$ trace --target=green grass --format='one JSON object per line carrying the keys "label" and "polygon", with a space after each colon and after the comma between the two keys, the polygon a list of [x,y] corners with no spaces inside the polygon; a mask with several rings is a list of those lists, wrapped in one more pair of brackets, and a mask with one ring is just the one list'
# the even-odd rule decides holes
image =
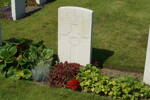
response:
{"label": "green grass", "polygon": [[1,0],[0,3],[0,7],[2,7],[10,5],[10,1],[12,0]]}
{"label": "green grass", "polygon": [[113,66],[113,68],[129,69],[130,70],[143,71],[145,62],[146,49],[147,43],[148,32],[150,21],[150,8],[149,3],[150,5],[150,0],[94,0],[96,1],[90,0],[57,0],[48,4],[40,11],[35,13],[30,16],[23,19],[15,22],[6,20],[5,19],[1,20],[3,24],[3,35],[5,39],[12,37],[22,37],[31,39],[36,40],[44,40],[49,47],[54,48],[57,53],[57,14],[59,6],[76,6],[88,8],[94,10],[93,24],[94,22],[93,35],[93,48],[96,48],[96,51],[94,59],[101,60],[104,66]]}
{"label": "green grass", "polygon": [[0,78],[0,100],[108,100],[111,98],[102,97],[98,95],[86,93],[82,93],[74,91],[68,89],[58,88],[50,88],[49,86],[37,84],[29,81],[24,81],[22,80],[16,81],[3,78]]}

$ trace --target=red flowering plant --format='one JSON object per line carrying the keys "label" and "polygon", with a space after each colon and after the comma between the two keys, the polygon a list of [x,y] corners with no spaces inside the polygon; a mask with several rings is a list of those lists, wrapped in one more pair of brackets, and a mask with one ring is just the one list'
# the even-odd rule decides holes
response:
{"label": "red flowering plant", "polygon": [[17,52],[15,56],[18,57],[23,51],[24,53],[24,51],[26,48],[26,46],[22,44],[23,45],[16,45]]}
{"label": "red flowering plant", "polygon": [[25,49],[27,47],[24,45],[17,45],[16,48],[19,49]]}
{"label": "red flowering plant", "polygon": [[48,80],[49,82],[49,86],[56,87],[66,87],[66,82],[68,81],[77,75],[79,71],[81,65],[76,63],[71,63],[65,62],[63,63],[61,62],[57,64],[53,67],[55,68],[51,70],[49,74]]}
{"label": "red flowering plant", "polygon": [[73,90],[77,90],[80,89],[80,81],[79,81],[75,79],[70,80],[72,81],[67,81],[67,85],[66,83],[67,86],[65,87],[70,88]]}

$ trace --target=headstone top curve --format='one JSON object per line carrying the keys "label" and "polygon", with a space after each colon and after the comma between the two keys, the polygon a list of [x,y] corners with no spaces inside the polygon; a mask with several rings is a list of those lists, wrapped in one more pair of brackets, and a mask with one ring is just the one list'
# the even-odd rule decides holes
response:
{"label": "headstone top curve", "polygon": [[72,9],[76,10],[80,10],[88,12],[93,13],[93,10],[92,10],[85,8],[72,6],[62,6],[64,7],[59,7],[58,10],[64,10],[69,9],[69,10],[71,9],[74,10]]}

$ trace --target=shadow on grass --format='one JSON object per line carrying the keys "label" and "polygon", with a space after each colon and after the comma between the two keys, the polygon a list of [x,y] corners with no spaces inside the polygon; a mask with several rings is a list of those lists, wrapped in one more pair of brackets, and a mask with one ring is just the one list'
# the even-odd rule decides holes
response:
{"label": "shadow on grass", "polygon": [[114,51],[103,49],[93,48],[92,51],[92,64],[94,64],[94,65],[98,63],[99,67],[103,67],[104,62],[110,57],[114,55]]}
{"label": "shadow on grass", "polygon": [[47,0],[46,4],[47,3],[55,2],[57,0]]}
{"label": "shadow on grass", "polygon": [[5,40],[5,41],[12,43],[19,43],[22,44],[20,43],[27,41],[25,42],[31,43],[34,41],[30,39],[20,38],[15,38],[13,37]]}

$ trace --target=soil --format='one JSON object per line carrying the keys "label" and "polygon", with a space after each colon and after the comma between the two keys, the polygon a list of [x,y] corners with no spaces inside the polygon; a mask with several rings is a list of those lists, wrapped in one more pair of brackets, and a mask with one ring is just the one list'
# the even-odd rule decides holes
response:
{"label": "soil", "polygon": [[28,14],[29,13],[33,13],[43,8],[43,6],[28,6],[25,8],[25,12]]}
{"label": "soil", "polygon": [[112,76],[115,76],[126,75],[137,78],[140,80],[143,80],[143,73],[141,72],[132,72],[120,70],[116,69],[104,68],[102,69],[102,73],[106,75],[114,77]]}

